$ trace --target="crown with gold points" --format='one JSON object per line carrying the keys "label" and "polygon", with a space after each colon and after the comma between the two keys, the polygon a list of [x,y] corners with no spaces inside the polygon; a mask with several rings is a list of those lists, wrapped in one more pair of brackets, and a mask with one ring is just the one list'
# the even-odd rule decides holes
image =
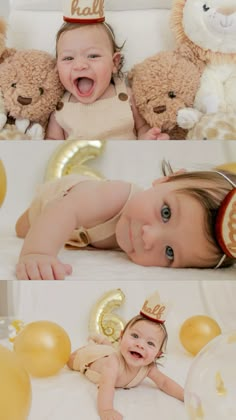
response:
{"label": "crown with gold points", "polygon": [[104,0],[64,0],[63,14],[63,18],[65,22],[76,23],[82,23],[86,24],[103,22],[105,21],[104,8]]}
{"label": "crown with gold points", "polygon": [[236,187],[233,183],[234,187],[226,196],[221,204],[217,214],[215,228],[215,232],[217,241],[224,254],[232,258],[236,258]]}
{"label": "crown with gold points", "polygon": [[146,299],[144,303],[140,312],[140,314],[148,319],[161,323],[164,323],[166,319],[167,309],[167,304],[160,301],[160,297],[158,292],[156,292]]}

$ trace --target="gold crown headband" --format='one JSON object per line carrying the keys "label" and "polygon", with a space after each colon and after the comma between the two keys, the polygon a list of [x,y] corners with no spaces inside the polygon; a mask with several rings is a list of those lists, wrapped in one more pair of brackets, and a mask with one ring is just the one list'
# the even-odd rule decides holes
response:
{"label": "gold crown headband", "polygon": [[231,258],[236,258],[236,184],[225,174],[219,171],[213,171],[220,175],[230,183],[234,187],[226,196],[222,202],[217,212],[215,227],[215,233],[217,242],[224,254],[223,255],[218,263],[215,268],[219,268],[227,256]]}
{"label": "gold crown headband", "polygon": [[108,30],[111,35],[114,41],[114,36],[113,32],[109,26],[105,21],[104,6],[104,0],[64,0],[63,17],[63,21],[71,23],[91,24],[98,23],[103,23]]}
{"label": "gold crown headband", "polygon": [[64,21],[74,23],[97,23],[105,21],[104,10],[104,0],[64,0],[63,17]]}
{"label": "gold crown headband", "polygon": [[160,297],[158,292],[156,292],[146,299],[140,311],[140,314],[146,318],[158,323],[164,323],[166,319],[167,308],[166,304],[160,302]]}

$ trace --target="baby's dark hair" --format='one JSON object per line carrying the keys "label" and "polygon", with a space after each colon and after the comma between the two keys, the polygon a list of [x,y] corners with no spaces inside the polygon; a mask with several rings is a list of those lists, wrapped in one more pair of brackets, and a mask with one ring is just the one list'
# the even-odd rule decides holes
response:
{"label": "baby's dark hair", "polygon": [[[212,249],[212,257],[211,262],[209,259],[209,267],[216,267],[224,254],[224,253],[217,241],[215,233],[215,226],[217,213],[223,200],[233,187],[220,173],[225,174],[236,185],[236,174],[229,171],[220,170],[218,174],[217,170],[207,171],[197,171],[174,173],[172,168],[168,161],[163,160],[162,165],[162,171],[165,176],[170,176],[169,182],[182,181],[186,181],[186,184],[177,191],[180,193],[185,193],[191,196],[199,202],[204,209],[205,217],[205,232]],[[232,265],[236,262],[235,258],[233,258],[226,256],[220,267],[227,267]],[[192,185],[191,181],[194,181],[195,186]]]}
{"label": "baby's dark hair", "polygon": [[156,359],[157,359],[163,356],[163,352],[164,354],[166,351],[166,347],[168,338],[168,334],[165,326],[164,323],[157,322],[153,320],[147,318],[140,314],[139,314],[128,321],[123,330],[122,335],[124,334],[126,330],[132,327],[137,323],[140,321],[144,321],[149,322],[156,325],[157,326],[163,331],[163,339],[159,350]]}
{"label": "baby's dark hair", "polygon": [[[125,42],[120,46],[117,44],[114,31],[110,24],[106,22],[96,23],[91,24],[77,23],[64,22],[58,31],[56,35],[56,58],[57,56],[57,48],[58,42],[62,34],[65,32],[84,27],[88,26],[91,27],[91,25],[96,26],[103,27],[109,38],[112,47],[113,53],[120,52],[123,48],[125,44]],[[120,56],[119,68],[118,66],[117,71],[117,75],[121,77],[122,75],[122,70],[124,63],[124,56],[122,53]]]}

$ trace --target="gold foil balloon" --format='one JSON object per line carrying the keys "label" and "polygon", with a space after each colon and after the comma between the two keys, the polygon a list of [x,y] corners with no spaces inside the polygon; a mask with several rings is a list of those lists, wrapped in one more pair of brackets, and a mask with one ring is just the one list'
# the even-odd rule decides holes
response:
{"label": "gold foil balloon", "polygon": [[0,159],[0,206],[1,206],[4,200],[6,193],[7,185],[7,181],[5,169],[2,161]]}
{"label": "gold foil balloon", "polygon": [[116,290],[111,290],[102,295],[100,299],[96,303],[92,309],[90,313],[89,324],[89,330],[90,334],[102,334],[106,336],[111,342],[115,342],[119,340],[120,334],[124,327],[125,323],[123,319],[118,315],[113,313],[113,310],[120,307],[123,303],[125,299],[125,296],[121,289],[114,289]]}
{"label": "gold foil balloon", "polygon": [[0,418],[3,420],[26,420],[30,411],[31,401],[31,385],[29,375],[22,365],[15,353],[0,345]]}
{"label": "gold foil balloon", "polygon": [[48,163],[45,175],[45,180],[51,180],[68,174],[77,173],[81,175],[90,176],[97,179],[102,179],[103,177],[99,172],[84,164],[88,161],[95,158],[99,156],[102,152],[104,148],[104,142],[97,140],[92,141],[80,140],[67,140],[63,145],[58,147],[51,157]]}
{"label": "gold foil balloon", "polygon": [[44,377],[56,374],[65,364],[69,358],[71,350],[71,345],[70,340],[65,330],[56,323],[48,321],[37,321],[26,325],[20,333],[16,337],[14,341],[14,349],[27,370],[32,376],[39,377]]}
{"label": "gold foil balloon", "polygon": [[201,315],[197,315],[189,318],[185,321],[181,327],[179,335],[180,340],[184,348],[193,355],[195,355],[211,340],[220,334],[221,334],[221,330],[219,326],[216,321],[208,316]]}
{"label": "gold foil balloon", "polygon": [[232,172],[236,174],[236,162],[230,162],[223,164],[216,167],[217,170],[224,170]]}

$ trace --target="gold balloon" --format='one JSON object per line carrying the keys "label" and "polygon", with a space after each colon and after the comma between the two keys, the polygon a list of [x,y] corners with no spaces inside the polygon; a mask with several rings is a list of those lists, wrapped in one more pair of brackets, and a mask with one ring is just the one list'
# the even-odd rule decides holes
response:
{"label": "gold balloon", "polygon": [[211,340],[217,336],[221,334],[221,330],[219,326],[216,321],[208,316],[200,315],[189,317],[182,325],[179,333],[179,337],[182,344],[185,349],[193,355],[195,355]]}
{"label": "gold balloon", "polygon": [[14,349],[17,354],[18,355],[27,371],[33,376],[38,377],[44,377],[56,374],[65,364],[68,360],[71,352],[71,342],[65,330],[56,323],[48,321],[37,321],[26,325],[20,333],[16,337],[14,341]]}
{"label": "gold balloon", "polygon": [[96,303],[92,309],[90,313],[89,322],[89,330],[90,334],[103,334],[113,343],[118,341],[120,336],[121,331],[123,330],[125,325],[125,321],[121,317],[116,314],[113,314],[112,311],[122,305],[125,299],[125,296],[121,289],[114,289],[116,290],[111,290],[102,295],[100,299]]}
{"label": "gold balloon", "polygon": [[31,401],[31,385],[29,375],[24,368],[15,353],[0,345],[0,418],[3,420],[26,420],[30,411]]}
{"label": "gold balloon", "polygon": [[0,206],[1,206],[4,200],[6,194],[7,186],[7,181],[5,169],[2,161],[0,159]]}
{"label": "gold balloon", "polygon": [[82,175],[89,176],[93,177],[97,179],[102,179],[103,177],[99,172],[95,170],[84,164],[89,160],[93,159],[97,157],[102,153],[105,144],[104,141],[94,140],[95,141],[77,140],[67,140],[63,145],[58,147],[51,157],[48,163],[45,174],[45,181],[51,180],[53,179],[62,177],[62,176],[74,173],[78,173]]}
{"label": "gold balloon", "polygon": [[217,170],[224,170],[232,172],[236,174],[236,162],[230,162],[223,164],[216,167]]}

